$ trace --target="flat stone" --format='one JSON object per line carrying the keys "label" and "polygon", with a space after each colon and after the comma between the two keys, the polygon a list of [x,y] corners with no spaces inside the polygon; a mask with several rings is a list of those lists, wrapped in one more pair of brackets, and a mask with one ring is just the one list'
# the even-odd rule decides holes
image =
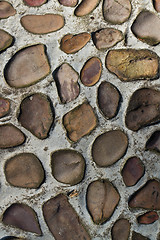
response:
{"label": "flat stone", "polygon": [[66,53],[68,54],[75,53],[79,51],[81,49],[88,43],[91,38],[90,34],[89,34],[85,32],[83,33],[81,33],[76,35],[68,34],[63,37],[60,44],[60,49]]}
{"label": "flat stone", "polygon": [[54,152],[51,156],[51,162],[52,172],[53,178],[54,176],[56,180],[62,183],[73,185],[75,185],[82,181],[83,177],[84,177],[85,167],[85,161],[82,155],[78,152],[74,150],[64,149],[65,150],[61,150]]}
{"label": "flat stone", "polygon": [[77,98],[79,94],[80,90],[80,88],[78,82],[79,75],[78,74],[69,64],[65,63],[64,63],[56,70],[55,79],[58,91],[58,93],[62,103],[67,103]]}
{"label": "flat stone", "polygon": [[133,231],[132,236],[132,240],[150,240],[150,239],[144,236],[139,233]]}
{"label": "flat stone", "polygon": [[151,224],[158,220],[159,218],[158,214],[157,213],[153,211],[150,211],[142,215],[137,218],[138,223],[143,224]]}
{"label": "flat stone", "polygon": [[160,12],[160,0],[153,0],[153,4],[156,11],[159,12]]}
{"label": "flat stone", "polygon": [[124,81],[145,80],[150,79],[154,79],[158,78],[159,60],[157,54],[149,50],[145,50],[127,49],[120,49],[118,50],[110,50],[107,55],[106,58],[106,63],[105,63],[108,70],[116,75],[120,80]]}
{"label": "flat stone", "polygon": [[30,96],[29,96],[23,100],[20,106],[20,113],[18,119],[22,126],[28,130],[39,139],[44,139],[48,137],[49,132],[54,120],[54,115],[52,111],[52,108],[51,103],[47,96],[39,93],[37,93]]}
{"label": "flat stone", "polygon": [[160,22],[160,18],[155,14],[149,11],[145,11],[147,10],[140,12],[136,19],[133,23],[131,27],[131,29],[135,36],[140,40],[150,45],[157,45],[160,41],[160,27],[159,29]]}
{"label": "flat stone", "polygon": [[82,82],[85,86],[92,86],[98,82],[100,78],[102,70],[102,64],[100,59],[96,57],[93,57],[89,59],[84,65],[81,71],[80,77]]}
{"label": "flat stone", "polygon": [[131,97],[127,110],[125,121],[126,122],[126,126],[131,130],[136,131],[146,126],[157,123],[160,119],[160,91],[153,89],[146,88],[142,88],[135,91]]}
{"label": "flat stone", "polygon": [[48,1],[46,0],[23,0],[25,4],[31,7],[37,7],[42,5]]}
{"label": "flat stone", "polygon": [[8,160],[7,161],[5,165],[5,170],[4,168],[6,179],[8,182],[10,184],[15,187],[30,188],[37,188],[41,185],[44,180],[44,171],[42,165],[39,160],[34,154],[30,153],[21,153],[17,155],[16,155]]}
{"label": "flat stone", "polygon": [[5,116],[9,113],[10,109],[10,104],[9,100],[4,98],[0,97],[0,118],[1,118]]}
{"label": "flat stone", "polygon": [[151,136],[147,142],[146,145],[146,149],[149,150],[154,150],[158,152],[160,152],[160,131],[155,131]]}
{"label": "flat stone", "polygon": [[136,194],[132,195],[129,201],[129,207],[132,208],[140,208],[152,210],[160,210],[160,183],[156,180],[149,180],[145,185],[136,192],[134,193]]}
{"label": "flat stone", "polygon": [[114,224],[112,228],[112,240],[128,240],[130,233],[130,224],[128,220],[123,218],[122,219],[118,219]]}
{"label": "flat stone", "polygon": [[92,218],[94,223],[99,224],[101,224],[105,222],[110,218],[119,202],[120,198],[119,194],[118,192],[110,182],[106,180],[97,180],[89,184],[87,191],[87,207],[90,214]]}
{"label": "flat stone", "polygon": [[128,139],[125,133],[120,130],[112,130],[107,132],[106,132],[98,136],[95,140],[92,147],[92,154],[93,160],[98,166],[103,167],[107,167],[113,164],[119,160],[125,154],[128,144]]}
{"label": "flat stone", "polygon": [[73,109],[65,115],[64,114],[63,120],[63,124],[66,129],[69,139],[75,142],[77,141],[84,136],[90,133],[97,125],[97,118],[91,106],[86,102]]}
{"label": "flat stone", "polygon": [[3,124],[5,125],[0,125],[0,148],[4,149],[6,148],[15,147],[20,145],[24,143],[25,139],[26,139],[25,136],[18,128],[11,124]]}
{"label": "flat stone", "polygon": [[77,5],[78,1],[79,0],[58,0],[61,5],[69,7],[75,7]]}
{"label": "flat stone", "polygon": [[94,31],[93,37],[93,41],[95,45],[98,50],[103,50],[103,49],[105,50],[110,48],[116,45],[116,44],[124,39],[123,33],[120,31],[114,28],[103,28],[105,29],[101,29],[95,32]]}
{"label": "flat stone", "polygon": [[68,201],[66,196],[62,194],[60,194],[55,197],[50,199],[46,202],[44,203],[43,208],[43,212],[44,218],[51,232],[56,240],[69,240],[73,239],[84,240],[90,240],[90,238],[88,234],[82,225],[75,211],[72,207]]}
{"label": "flat stone", "polygon": [[36,34],[45,34],[50,33],[56,31],[57,31],[63,27],[64,25],[64,19],[61,15],[55,14],[47,14],[43,15],[26,15],[22,17],[20,21],[23,27],[29,32]]}
{"label": "flat stone", "polygon": [[129,0],[104,0],[103,3],[103,15],[105,20],[113,24],[121,24],[126,21],[129,17],[131,13],[131,4]]}
{"label": "flat stone", "polygon": [[103,115],[108,119],[110,119],[116,116],[118,112],[121,96],[121,95],[116,87],[112,84],[108,82],[104,81],[99,85],[98,90],[97,100],[99,108]]}
{"label": "flat stone", "polygon": [[142,162],[139,158],[135,157],[132,157],[128,159],[124,166],[122,170],[122,174],[123,180],[127,187],[128,186],[134,186],[141,178],[144,174],[144,166]]}
{"label": "flat stone", "polygon": [[100,1],[101,0],[82,0],[82,1],[77,7],[75,11],[75,15],[78,17],[81,17],[91,13],[98,5]]}
{"label": "flat stone", "polygon": [[6,225],[12,226],[23,230],[29,232],[35,233],[40,236],[42,235],[42,234],[38,221],[37,216],[33,209],[31,208],[27,205],[20,203],[13,203],[11,206],[6,209],[3,215],[3,217],[2,222]]}
{"label": "flat stone", "polygon": [[0,239],[1,240],[26,240],[28,239],[13,237],[15,236],[7,236]]}
{"label": "flat stone", "polygon": [[35,45],[24,48],[16,53],[10,60],[7,64],[4,72],[5,78],[9,86],[17,88],[27,87],[36,83],[47,76],[50,72],[50,67],[49,65],[47,56],[45,52],[45,46],[42,44],[37,44],[39,45]]}
{"label": "flat stone", "polygon": [[10,17],[10,16],[14,16],[16,13],[16,11],[10,3],[6,1],[0,1],[0,19],[4,19]]}
{"label": "flat stone", "polygon": [[0,30],[0,52],[3,51],[9,47],[10,47],[13,41],[13,37],[7,32],[1,29]]}

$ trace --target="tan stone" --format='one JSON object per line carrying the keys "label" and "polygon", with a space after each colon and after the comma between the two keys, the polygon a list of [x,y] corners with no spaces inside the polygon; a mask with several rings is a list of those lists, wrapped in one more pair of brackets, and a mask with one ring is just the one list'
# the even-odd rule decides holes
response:
{"label": "tan stone", "polygon": [[9,113],[10,109],[10,103],[8,99],[5,99],[0,97],[0,118],[5,116]]}
{"label": "tan stone", "polygon": [[0,30],[0,52],[6,49],[10,46],[11,46],[11,45],[13,41],[13,37],[7,32],[1,29]]}
{"label": "tan stone", "polygon": [[11,16],[14,16],[16,13],[16,11],[10,3],[6,1],[0,1],[0,19],[7,18]]}
{"label": "tan stone", "polygon": [[79,0],[58,0],[61,5],[69,7],[75,7],[77,5],[78,1]]}
{"label": "tan stone", "polygon": [[82,1],[78,6],[75,11],[75,15],[78,17],[81,17],[86,15],[90,13],[96,8],[100,1],[101,0],[82,0]]}

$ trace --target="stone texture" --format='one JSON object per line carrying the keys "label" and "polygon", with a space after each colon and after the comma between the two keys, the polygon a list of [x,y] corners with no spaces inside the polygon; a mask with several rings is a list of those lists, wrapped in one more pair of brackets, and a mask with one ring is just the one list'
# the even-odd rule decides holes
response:
{"label": "stone texture", "polygon": [[22,126],[28,130],[39,139],[44,139],[48,137],[49,132],[54,120],[54,115],[52,111],[52,108],[51,103],[47,96],[39,93],[37,93],[30,96],[29,96],[23,100],[20,106],[20,113],[18,119]]}
{"label": "stone texture", "polygon": [[155,131],[151,136],[147,142],[146,145],[146,149],[149,150],[154,150],[158,152],[160,152],[160,131]]}
{"label": "stone texture", "polygon": [[119,160],[125,153],[128,145],[128,139],[126,135],[120,130],[112,130],[107,132],[106,132],[98,136],[95,140],[92,147],[92,154],[93,160],[98,166],[103,167],[107,167],[113,164]]}
{"label": "stone texture", "polygon": [[89,33],[83,32],[85,33],[80,33],[75,35],[69,34],[65,35],[62,39],[60,45],[60,49],[66,53],[68,54],[75,53],[77,52],[85,46],[89,41],[91,37]]}
{"label": "stone texture", "polygon": [[90,13],[96,8],[100,1],[101,0],[82,0],[80,4],[78,6],[75,11],[75,14],[77,17],[81,17],[86,15]]}
{"label": "stone texture", "polygon": [[153,0],[153,4],[156,11],[159,12],[160,12],[160,0]]}
{"label": "stone texture", "polygon": [[98,82],[100,78],[102,70],[102,64],[100,59],[96,57],[93,57],[89,59],[84,65],[81,71],[80,77],[82,82],[84,85],[89,87],[92,86]]}
{"label": "stone texture", "polygon": [[99,85],[97,99],[98,105],[100,110],[104,116],[105,117],[108,119],[110,119],[116,116],[118,112],[121,96],[117,88],[112,84],[108,82],[104,81]]}
{"label": "stone texture", "polygon": [[70,139],[71,140],[75,142],[79,140],[82,137],[90,133],[97,125],[97,119],[95,114],[91,106],[86,102],[73,109],[69,112],[63,117],[63,124],[67,131],[67,134]]}
{"label": "stone texture", "polygon": [[85,161],[82,155],[78,152],[74,150],[66,149],[62,150],[60,150],[53,153],[51,157],[51,160],[52,174],[55,178],[58,181],[66,184],[75,185],[82,181],[83,177],[84,177],[85,165]]}
{"label": "stone texture", "polygon": [[135,131],[139,130],[139,129],[149,125],[154,124],[160,120],[160,91],[153,89],[147,88],[143,88],[135,91],[131,97],[127,110],[125,121],[126,122],[126,126],[131,130]]}
{"label": "stone texture", "polygon": [[58,91],[58,93],[62,103],[67,103],[77,98],[79,94],[80,90],[80,88],[78,82],[79,75],[78,74],[69,64],[65,63],[63,63],[56,71],[55,75],[55,79]]}
{"label": "stone texture", "polygon": [[120,80],[125,81],[141,80],[154,79],[158,78],[159,59],[158,58],[157,54],[149,50],[143,50],[145,49],[140,50],[132,49],[120,49],[116,50],[110,50],[107,55],[106,58],[106,66],[108,70],[116,75]]}
{"label": "stone texture", "polygon": [[4,211],[2,222],[6,225],[13,226],[17,228],[21,229],[25,231],[35,233],[40,236],[42,235],[41,229],[40,229],[36,214],[33,209],[26,205],[21,203],[14,203]]}
{"label": "stone texture", "polygon": [[0,1],[0,19],[4,19],[10,17],[10,16],[14,16],[16,13],[16,11],[10,3],[6,1]]}
{"label": "stone texture", "polygon": [[1,240],[27,240],[27,239],[15,237],[13,236],[7,236],[0,239]]}
{"label": "stone texture", "polygon": [[140,40],[150,45],[157,45],[160,41],[160,31],[159,27],[160,23],[160,18],[155,14],[151,12],[145,10],[140,13],[139,14],[136,19],[133,23],[131,27],[131,29],[135,36]]}
{"label": "stone texture", "polygon": [[112,240],[128,240],[130,233],[130,224],[128,220],[123,218],[122,219],[118,219],[114,224],[112,228]]}
{"label": "stone texture", "polygon": [[44,203],[43,208],[43,212],[44,218],[47,224],[49,229],[53,235],[56,240],[76,240],[74,239],[83,240],[90,240],[90,238],[88,234],[82,225],[76,213],[72,207],[69,203],[67,199],[67,197],[62,194],[60,194],[55,197],[50,199],[46,202]]}
{"label": "stone texture", "polygon": [[58,0],[61,5],[69,7],[75,7],[77,5],[78,1],[79,0]]}
{"label": "stone texture", "polygon": [[48,1],[46,0],[23,0],[25,4],[31,7],[37,7],[42,5]]}
{"label": "stone texture", "polygon": [[120,199],[119,193],[118,192],[110,182],[106,180],[97,180],[89,184],[87,191],[87,207],[90,214],[95,224],[101,224],[107,221],[111,216],[115,210],[116,206],[117,206]]}
{"label": "stone texture", "polygon": [[133,231],[132,236],[132,240],[150,240],[150,239],[144,236],[139,233]]}
{"label": "stone texture", "polygon": [[0,30],[0,52],[5,50],[9,47],[10,47],[13,41],[13,37],[7,32],[1,29]]}
{"label": "stone texture", "polygon": [[16,155],[8,160],[7,161],[5,165],[5,170],[4,168],[6,179],[8,182],[10,184],[15,187],[30,188],[37,188],[41,185],[44,180],[44,171],[42,165],[39,160],[34,154],[30,153],[21,153],[17,155]]}
{"label": "stone texture", "polygon": [[5,78],[9,86],[17,88],[27,87],[36,83],[47,76],[50,72],[50,67],[48,61],[47,55],[45,53],[45,47],[42,43],[37,45],[33,45],[22,49],[15,54],[7,64],[4,72]]}
{"label": "stone texture", "polygon": [[142,215],[137,218],[138,223],[143,224],[151,224],[158,220],[159,218],[158,214],[157,213],[153,211],[150,211]]}
{"label": "stone texture", "polygon": [[105,20],[113,24],[120,24],[126,21],[129,17],[131,13],[131,4],[129,0],[104,0],[103,3],[103,15]]}
{"label": "stone texture", "polygon": [[9,113],[10,109],[10,104],[9,100],[4,98],[0,97],[0,118],[1,118],[5,116]]}

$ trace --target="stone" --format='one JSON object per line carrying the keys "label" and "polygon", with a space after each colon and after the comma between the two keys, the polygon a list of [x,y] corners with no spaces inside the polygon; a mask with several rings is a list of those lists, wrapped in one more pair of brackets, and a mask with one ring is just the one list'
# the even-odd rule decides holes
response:
{"label": "stone", "polygon": [[105,222],[110,218],[119,202],[120,198],[120,196],[118,192],[110,182],[106,180],[97,180],[89,184],[87,191],[87,197],[86,195],[87,203],[87,207],[90,214],[92,218],[94,223],[99,224],[101,224]]}
{"label": "stone", "polygon": [[13,41],[13,37],[7,32],[1,29],[0,30],[0,52],[5,50],[9,47],[10,47]]}
{"label": "stone", "polygon": [[96,138],[92,146],[92,156],[93,160],[98,166],[103,167],[107,167],[113,164],[119,160],[121,158],[122,158],[126,151],[128,146],[128,139],[125,133],[120,130],[111,130],[100,135]]}
{"label": "stone", "polygon": [[160,0],[153,0],[153,4],[156,11],[159,12],[160,12]]}
{"label": "stone", "polygon": [[101,29],[93,33],[93,42],[98,50],[105,50],[110,48],[116,45],[116,44],[124,39],[123,33],[120,31],[114,28],[103,28],[105,29]]}
{"label": "stone", "polygon": [[103,3],[103,15],[105,20],[113,24],[121,24],[128,20],[129,17],[131,13],[131,4],[129,0],[104,0]]}
{"label": "stone", "polygon": [[75,7],[77,5],[78,1],[79,0],[58,0],[61,5],[68,7]]}
{"label": "stone", "polygon": [[160,23],[160,18],[155,14],[149,11],[145,10],[140,13],[139,14],[136,19],[133,23],[131,27],[131,29],[134,35],[140,40],[152,46],[157,45],[159,42],[160,44],[160,31],[159,27]]}
{"label": "stone", "polygon": [[55,79],[58,91],[59,96],[62,103],[67,103],[77,98],[80,92],[80,88],[78,82],[79,75],[78,74],[69,64],[65,63],[64,63],[56,70]]}
{"label": "stone", "polygon": [[15,236],[7,236],[0,239],[1,240],[26,240],[28,239],[13,237]]}
{"label": "stone", "polygon": [[4,19],[10,17],[10,16],[14,16],[16,13],[16,11],[10,3],[6,1],[0,1],[0,19]]}
{"label": "stone", "polygon": [[130,224],[128,220],[123,218],[122,219],[118,219],[114,224],[112,228],[112,240],[128,240],[130,233]]}
{"label": "stone", "polygon": [[7,64],[4,71],[4,75],[7,82],[10,87],[19,88],[21,88],[29,86],[34,84],[38,82],[42,79],[46,77],[50,72],[50,67],[49,65],[47,56],[45,52],[45,47],[42,43],[37,45],[33,45],[22,49],[15,54],[14,55]]}
{"label": "stone", "polygon": [[0,125],[0,148],[3,149],[7,148],[16,147],[24,143],[26,138],[25,136],[18,128],[11,124],[2,124],[4,125]]}
{"label": "stone", "polygon": [[77,17],[81,17],[91,13],[98,5],[100,1],[101,0],[82,0],[80,4],[79,4],[75,10],[75,14]]}
{"label": "stone", "polygon": [[151,224],[158,220],[159,218],[159,217],[157,213],[153,211],[150,211],[138,217],[137,220],[139,224]]}
{"label": "stone", "polygon": [[141,80],[156,79],[158,78],[159,60],[157,54],[149,50],[143,49],[138,50],[134,49],[120,49],[116,50],[110,50],[107,54],[105,63],[107,68],[110,72],[115,74],[121,81],[128,81]]}
{"label": "stone", "polygon": [[49,132],[54,120],[54,113],[52,112],[52,108],[51,103],[47,96],[43,94],[37,93],[36,93],[25,98],[22,102],[20,106],[20,115],[19,113],[18,119],[22,126],[25,128],[38,138],[40,139],[44,139],[48,137]]}
{"label": "stone", "polygon": [[62,183],[73,185],[75,185],[82,181],[83,177],[84,179],[85,165],[85,161],[82,155],[78,152],[74,150],[66,149],[62,149],[52,153],[51,158],[51,165],[53,178],[54,176],[56,180]]}
{"label": "stone", "polygon": [[99,80],[101,75],[102,69],[102,64],[100,59],[96,57],[93,57],[89,59],[84,65],[81,71],[80,78],[82,82],[84,85],[89,87],[95,85]]}
{"label": "stone", "polygon": [[19,154],[14,156],[7,160],[4,171],[5,173],[6,179],[9,184],[15,187],[30,188],[30,189],[34,188],[36,189],[37,188],[43,183],[44,179],[44,171],[42,165],[39,160],[34,154],[30,153],[21,153]]}
{"label": "stone", "polygon": [[35,34],[45,34],[57,31],[63,27],[64,25],[64,19],[61,15],[55,14],[46,14],[44,15],[26,15],[22,17],[20,21],[22,25],[27,31],[32,33]]}
{"label": "stone", "polygon": [[146,149],[149,150],[153,150],[159,152],[160,152],[160,131],[155,131],[151,136],[147,142],[146,145]]}
{"label": "stone", "polygon": [[5,116],[9,113],[10,109],[10,104],[9,100],[4,98],[0,97],[0,118],[1,118]]}
{"label": "stone", "polygon": [[90,240],[90,238],[88,234],[81,223],[75,211],[72,207],[68,201],[66,196],[62,194],[60,194],[55,197],[50,199],[46,202],[44,203],[43,208],[43,212],[44,218],[47,224],[49,229],[53,235],[56,240],[71,240],[75,239],[84,240]]}
{"label": "stone", "polygon": [[123,178],[123,180],[126,186],[134,186],[141,178],[144,174],[144,166],[142,162],[139,158],[135,157],[132,157],[128,159],[123,168],[121,173]]}
{"label": "stone", "polygon": [[29,232],[35,233],[40,236],[42,235],[42,234],[38,221],[37,216],[34,210],[27,205],[26,205],[22,203],[13,203],[11,206],[6,209],[3,215],[2,222],[6,225],[12,226],[23,230]]}
{"label": "stone", "polygon": [[46,0],[23,0],[25,4],[31,7],[38,7],[42,5],[48,1]]}
{"label": "stone", "polygon": [[69,54],[75,53],[77,52],[81,49],[88,43],[91,38],[90,34],[85,32],[77,34],[76,35],[68,34],[63,37],[60,44],[60,49],[66,53]]}
{"label": "stone", "polygon": [[144,236],[139,233],[133,231],[132,236],[132,240],[150,240],[150,239]]}
{"label": "stone", "polygon": [[156,180],[152,179],[152,180],[147,181],[147,183],[130,197],[129,203],[129,207],[132,208],[140,208],[152,210],[160,210],[160,183]]}
{"label": "stone", "polygon": [[100,110],[104,116],[105,117],[108,119],[110,119],[116,116],[118,112],[119,108],[120,101],[121,99],[121,95],[117,88],[112,84],[108,82],[104,81],[99,85],[98,89],[97,98],[97,102]]}
{"label": "stone", "polygon": [[160,91],[154,89],[148,88],[143,88],[136,90],[131,97],[129,103],[125,119],[126,125],[130,130],[135,131],[136,131],[140,129],[149,125],[157,123],[160,119]]}
{"label": "stone", "polygon": [[97,126],[97,118],[91,106],[86,102],[84,102],[84,103],[73,109],[71,111],[64,115],[63,120],[63,124],[67,132],[67,134],[70,140],[74,142],[77,142],[79,139],[88,134]]}

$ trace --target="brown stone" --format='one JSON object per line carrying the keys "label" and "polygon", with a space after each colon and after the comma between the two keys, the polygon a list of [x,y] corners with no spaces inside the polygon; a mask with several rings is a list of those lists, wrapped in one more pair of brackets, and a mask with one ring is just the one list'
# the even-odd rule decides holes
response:
{"label": "brown stone", "polygon": [[118,161],[125,153],[128,145],[128,139],[126,135],[120,130],[112,130],[107,132],[106,132],[98,136],[95,140],[92,147],[92,155],[93,159],[98,166],[102,167],[106,167],[111,165]]}
{"label": "brown stone", "polygon": [[160,0],[153,0],[153,4],[156,11],[159,12],[160,12]]}
{"label": "brown stone", "polygon": [[26,87],[32,85],[36,83],[47,76],[50,72],[50,67],[48,61],[47,55],[45,53],[45,46],[42,44],[37,44],[39,45],[35,45],[24,48],[17,52],[6,65],[4,73],[7,83],[12,87],[19,88]]}
{"label": "brown stone", "polygon": [[114,224],[112,228],[112,240],[128,240],[130,233],[130,224],[128,220],[123,218],[122,219],[118,219]]}
{"label": "brown stone", "polygon": [[1,240],[28,240],[25,238],[26,239],[22,238],[19,238],[12,236],[7,236],[0,239]]}
{"label": "brown stone", "polygon": [[8,99],[5,99],[0,97],[0,118],[5,116],[9,113],[10,109],[10,103]]}
{"label": "brown stone", "polygon": [[90,240],[90,238],[88,234],[82,225],[76,213],[70,204],[67,199],[67,197],[62,194],[60,194],[55,197],[50,199],[46,202],[44,203],[43,208],[43,212],[44,218],[47,224],[49,229],[53,235],[56,240],[69,240],[73,239],[84,240]]}
{"label": "brown stone", "polygon": [[63,124],[67,131],[68,136],[70,139],[71,140],[75,142],[79,140],[82,137],[90,133],[97,125],[97,119],[95,114],[91,106],[86,102],[73,109],[69,112],[63,117]]}
{"label": "brown stone", "polygon": [[87,191],[87,207],[90,214],[95,224],[101,224],[107,221],[111,216],[115,210],[116,206],[117,206],[120,199],[119,193],[118,192],[110,182],[106,180],[97,180],[89,184]]}
{"label": "brown stone", "polygon": [[132,236],[132,240],[150,240],[150,239],[144,236],[139,233],[133,231]]}
{"label": "brown stone", "polygon": [[20,113],[18,119],[22,126],[28,130],[39,139],[44,139],[48,137],[49,132],[54,120],[54,115],[52,111],[52,108],[51,103],[47,96],[44,95],[39,93],[37,93],[28,97],[23,100],[20,106]]}
{"label": "brown stone", "polygon": [[143,224],[151,224],[158,220],[159,218],[158,214],[157,213],[153,211],[150,211],[142,215],[137,218],[138,223]]}
{"label": "brown stone", "polygon": [[160,152],[160,131],[155,131],[151,136],[147,142],[146,145],[146,149],[149,150],[154,150],[158,152]]}
{"label": "brown stone", "polygon": [[124,81],[145,80],[150,79],[154,79],[158,78],[159,60],[157,54],[149,50],[124,49],[120,49],[118,50],[110,50],[107,55],[106,58],[106,66],[108,70],[116,75],[120,80]]}
{"label": "brown stone", "polygon": [[61,5],[69,7],[75,7],[77,5],[78,1],[79,0],[58,0]]}
{"label": "brown stone", "polygon": [[31,7],[37,7],[42,5],[48,1],[46,0],[23,0],[25,4]]}
{"label": "brown stone", "polygon": [[37,188],[41,185],[44,180],[44,171],[42,165],[39,160],[34,154],[30,153],[21,153],[17,155],[16,155],[8,160],[5,165],[5,173],[6,179],[9,183],[10,184],[15,187],[30,188]]}
{"label": "brown stone", "polygon": [[79,51],[81,49],[87,44],[91,37],[89,33],[83,32],[85,33],[81,33],[76,35],[68,34],[63,37],[61,41],[60,46],[61,50],[68,54],[75,53]]}
{"label": "brown stone", "polygon": [[0,19],[9,18],[7,17],[14,16],[16,13],[16,11],[10,3],[6,1],[0,1]]}
{"label": "brown stone", "polygon": [[75,14],[77,17],[81,17],[86,15],[92,12],[98,5],[100,1],[101,0],[82,0],[82,1],[78,6],[75,11]]}
{"label": "brown stone", "polygon": [[9,47],[10,47],[13,41],[13,37],[7,32],[1,29],[0,30],[0,52],[3,51]]}

